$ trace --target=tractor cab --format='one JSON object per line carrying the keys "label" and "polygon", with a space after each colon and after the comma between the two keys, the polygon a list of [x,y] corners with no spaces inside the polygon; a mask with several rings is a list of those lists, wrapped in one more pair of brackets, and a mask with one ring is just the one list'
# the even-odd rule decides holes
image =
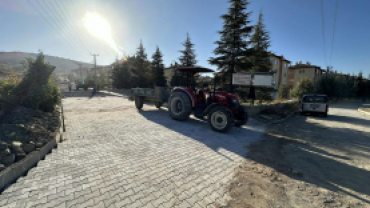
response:
{"label": "tractor cab", "polygon": [[[186,89],[191,92],[192,95],[194,92],[195,97],[201,102],[204,102],[206,98],[206,94],[204,93],[205,89],[204,90],[205,85],[201,86],[204,88],[196,88],[196,84],[195,75],[199,73],[210,73],[214,72],[213,70],[205,68],[197,67],[182,67],[174,69],[180,72],[179,73],[181,77],[181,83],[179,87],[181,87]],[[210,91],[209,88],[208,91]]]}

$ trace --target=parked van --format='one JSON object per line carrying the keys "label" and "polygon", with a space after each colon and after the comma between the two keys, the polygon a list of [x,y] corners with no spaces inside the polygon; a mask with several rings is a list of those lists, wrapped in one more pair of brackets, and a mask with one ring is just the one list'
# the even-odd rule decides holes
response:
{"label": "parked van", "polygon": [[319,113],[323,115],[325,117],[327,117],[327,115],[329,107],[329,100],[327,96],[322,94],[307,94],[303,96],[301,102],[300,100],[301,107],[300,105],[300,110],[301,114],[312,113]]}

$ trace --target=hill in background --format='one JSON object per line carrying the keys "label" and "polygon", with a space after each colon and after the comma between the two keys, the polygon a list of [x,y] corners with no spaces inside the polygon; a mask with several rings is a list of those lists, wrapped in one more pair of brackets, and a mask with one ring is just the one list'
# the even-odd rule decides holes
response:
{"label": "hill in background", "polygon": [[[0,52],[0,71],[6,72],[11,71],[21,72],[25,71],[25,69],[21,63],[26,57],[30,57],[34,59],[36,58],[37,54],[37,53],[14,52]],[[57,73],[69,73],[71,70],[79,68],[78,63],[83,63],[82,68],[93,68],[93,64],[88,63],[84,63],[64,58],[46,55],[44,53],[45,59],[45,60],[51,64],[52,65],[56,66],[56,69],[55,69]]]}

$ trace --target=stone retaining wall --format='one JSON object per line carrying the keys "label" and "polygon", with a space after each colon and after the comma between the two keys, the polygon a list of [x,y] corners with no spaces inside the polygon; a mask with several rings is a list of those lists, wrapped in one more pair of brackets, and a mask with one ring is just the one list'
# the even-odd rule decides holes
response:
{"label": "stone retaining wall", "polygon": [[258,114],[266,110],[270,110],[271,109],[275,110],[279,109],[288,108],[294,109],[292,108],[298,107],[299,101],[291,100],[292,101],[281,102],[283,103],[268,104],[262,105],[248,106],[244,106],[244,107],[247,111],[249,116],[253,116]]}
{"label": "stone retaining wall", "polygon": [[57,147],[57,143],[61,142],[63,131],[63,124],[62,117],[63,113],[62,108],[59,107],[60,111],[59,110],[60,127],[57,131],[53,132],[53,136],[51,140],[50,140],[43,146],[33,151],[28,154],[22,159],[17,162],[10,165],[0,172],[0,193],[10,185],[16,181],[21,177],[27,174],[27,173],[32,167],[36,166],[39,161],[44,158],[47,154],[51,152],[53,148]]}

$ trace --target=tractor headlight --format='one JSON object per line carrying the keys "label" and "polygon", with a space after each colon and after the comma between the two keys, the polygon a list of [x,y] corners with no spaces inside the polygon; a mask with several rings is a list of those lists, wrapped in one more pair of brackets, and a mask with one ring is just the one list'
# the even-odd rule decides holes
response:
{"label": "tractor headlight", "polygon": [[227,97],[227,100],[230,108],[239,108],[239,101],[236,99],[234,99]]}
{"label": "tractor headlight", "polygon": [[237,99],[232,99],[232,101],[234,104],[235,108],[239,108],[239,100]]}

